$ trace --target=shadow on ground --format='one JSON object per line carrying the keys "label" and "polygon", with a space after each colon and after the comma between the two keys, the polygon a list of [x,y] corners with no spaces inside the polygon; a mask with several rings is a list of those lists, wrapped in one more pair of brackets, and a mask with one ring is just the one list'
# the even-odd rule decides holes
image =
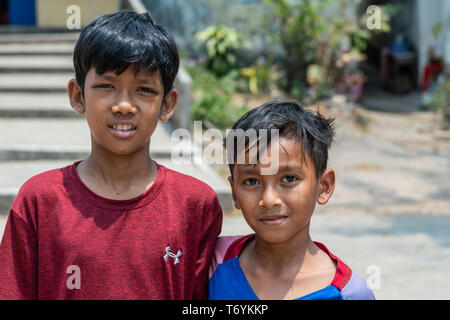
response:
{"label": "shadow on ground", "polygon": [[[327,228],[327,231],[335,234],[340,234],[351,237],[357,237],[371,235],[381,236],[385,235],[394,236],[420,234],[428,236],[437,242],[441,246],[450,247],[450,216],[446,215],[435,215],[413,214],[404,214],[402,215],[390,215],[376,216],[377,223],[371,223],[372,220],[367,221],[367,225],[347,224],[334,225]],[[339,219],[338,215],[335,219]]]}

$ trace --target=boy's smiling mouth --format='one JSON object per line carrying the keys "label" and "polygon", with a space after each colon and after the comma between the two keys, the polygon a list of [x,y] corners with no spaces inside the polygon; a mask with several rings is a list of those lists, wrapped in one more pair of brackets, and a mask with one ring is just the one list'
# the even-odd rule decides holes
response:
{"label": "boy's smiling mouth", "polygon": [[114,135],[119,138],[128,138],[135,134],[137,128],[135,125],[131,124],[121,124],[117,123],[117,124],[108,125],[109,128],[113,134]]}
{"label": "boy's smiling mouth", "polygon": [[285,215],[266,215],[268,216],[263,216],[259,221],[267,225],[278,225],[286,221],[288,217]]}

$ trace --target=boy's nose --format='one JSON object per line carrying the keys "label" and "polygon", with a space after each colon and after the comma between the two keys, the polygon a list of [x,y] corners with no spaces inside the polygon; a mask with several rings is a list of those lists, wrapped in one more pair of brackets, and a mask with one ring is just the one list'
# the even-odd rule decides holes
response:
{"label": "boy's nose", "polygon": [[264,190],[264,192],[262,198],[259,202],[259,206],[262,208],[266,208],[266,209],[274,207],[281,206],[282,202],[279,194],[276,189],[270,186],[267,186]]}
{"label": "boy's nose", "polygon": [[113,106],[112,111],[114,113],[121,113],[122,115],[135,114],[137,110],[136,109],[128,99],[122,99],[120,102]]}

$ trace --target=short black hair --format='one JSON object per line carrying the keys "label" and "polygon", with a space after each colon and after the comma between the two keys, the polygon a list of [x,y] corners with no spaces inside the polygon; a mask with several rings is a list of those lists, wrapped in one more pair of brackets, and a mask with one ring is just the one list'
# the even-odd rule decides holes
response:
{"label": "short black hair", "polygon": [[[305,153],[309,155],[315,168],[315,172],[317,180],[327,168],[328,150],[330,148],[334,135],[334,119],[330,118],[325,118],[318,110],[314,111],[303,108],[298,102],[291,100],[283,101],[270,101],[248,112],[244,115],[236,122],[227,136],[224,143],[225,147],[233,145],[232,150],[227,150],[227,159],[232,177],[235,160],[241,151],[248,148],[251,139],[246,137],[244,145],[238,146],[238,138],[237,133],[247,132],[247,130],[255,130],[258,139],[260,132],[264,132],[267,136],[267,145],[269,145],[271,140],[271,130],[277,130],[280,138],[294,139],[302,144],[302,153],[305,160]],[[258,150],[258,157],[262,151]]]}
{"label": "short black hair", "polygon": [[84,96],[84,89],[85,77],[91,67],[95,66],[97,74],[102,74],[108,71],[112,71],[119,75],[131,65],[135,65],[135,71],[159,71],[164,87],[164,96],[171,90],[179,67],[179,57],[175,41],[164,28],[156,23],[149,13],[138,14],[132,11],[124,10],[118,12],[101,16],[89,24],[82,30],[75,47],[73,56],[76,80],[81,87]]}

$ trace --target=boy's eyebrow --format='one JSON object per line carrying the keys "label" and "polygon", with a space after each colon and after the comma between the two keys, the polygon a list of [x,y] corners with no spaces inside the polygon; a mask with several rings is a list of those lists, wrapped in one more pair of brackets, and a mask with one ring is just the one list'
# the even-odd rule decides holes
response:
{"label": "boy's eyebrow", "polygon": [[[239,174],[243,175],[259,173],[255,165],[249,165],[251,166],[246,166],[242,168],[238,168],[237,170]],[[281,166],[278,168],[278,172],[295,171],[303,171],[303,167],[302,166],[294,165],[283,165],[285,166]]]}
{"label": "boy's eyebrow", "polygon": [[250,166],[246,166],[243,168],[239,168],[237,169],[238,173],[243,175],[252,174],[256,173],[257,169],[256,171],[255,165],[248,165]]}
{"label": "boy's eyebrow", "polygon": [[95,73],[95,78],[101,78],[107,80],[112,80],[117,76],[111,73],[109,73],[99,74]]}
{"label": "boy's eyebrow", "polygon": [[150,84],[155,82],[154,80],[150,80],[146,77],[136,77],[137,80],[143,83],[145,83]]}
{"label": "boy's eyebrow", "polygon": [[279,171],[302,171],[303,169],[303,167],[302,166],[294,165],[295,166],[289,165],[285,165],[287,166],[283,166],[279,167]]}
{"label": "boy's eyebrow", "polygon": [[[106,80],[113,80],[118,76],[113,73],[106,73],[102,74],[95,74],[95,77],[98,78]],[[155,81],[154,79],[143,76],[137,76],[136,78],[139,82],[148,84],[155,83]]]}

